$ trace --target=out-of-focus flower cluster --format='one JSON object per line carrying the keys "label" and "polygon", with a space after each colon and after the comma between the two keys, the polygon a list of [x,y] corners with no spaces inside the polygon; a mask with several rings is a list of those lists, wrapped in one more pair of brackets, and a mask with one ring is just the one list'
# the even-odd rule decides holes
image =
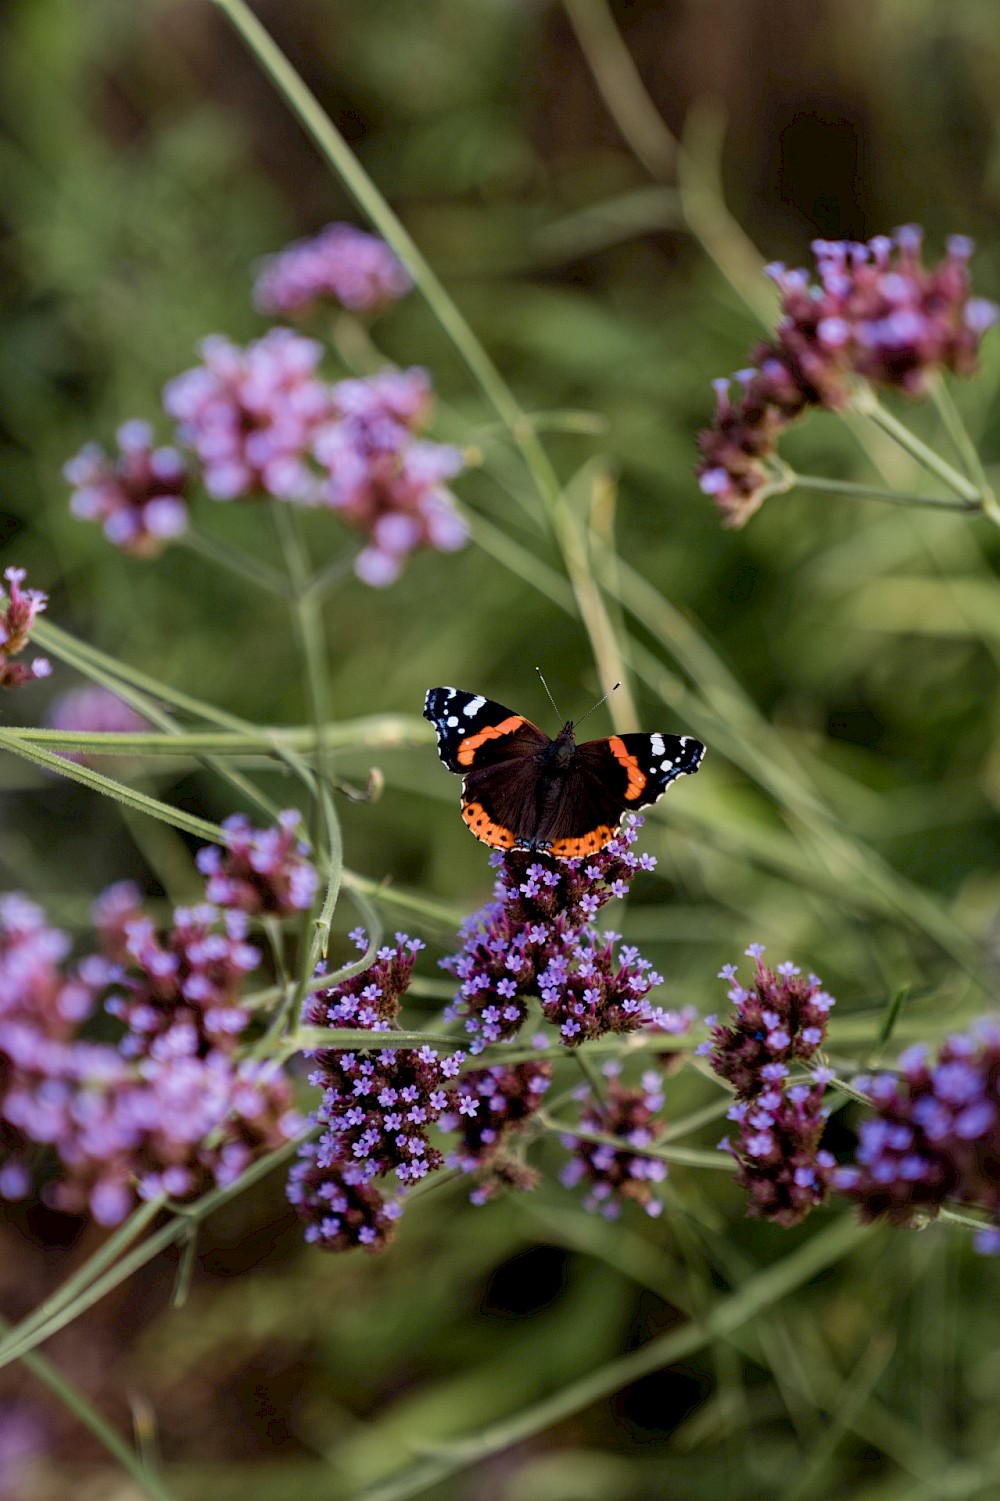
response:
{"label": "out-of-focus flower cluster", "polygon": [[[47,607],[47,597],[42,591],[22,588],[26,574],[23,568],[8,567],[3,573],[7,582],[6,607],[0,614],[0,687],[15,687],[49,675],[52,669],[47,658],[36,657],[27,665],[11,660],[25,650],[28,644],[31,629],[38,615]],[[5,597],[0,595],[0,603]]]}
{"label": "out-of-focus flower cluster", "polygon": [[695,1051],[707,1057],[714,1071],[734,1087],[737,1098],[727,1114],[739,1130],[735,1142],[726,1137],[719,1145],[733,1154],[738,1166],[737,1180],[749,1195],[748,1214],[769,1219],[788,1227],[797,1224],[826,1197],[835,1163],[831,1154],[819,1147],[826,1121],[821,1102],[831,1074],[823,1068],[813,1069],[811,1082],[788,1083],[791,1064],[810,1062],[825,1039],[829,1012],[834,1003],[814,974],[805,979],[790,961],[772,970],[761,963],[762,947],[755,943],[746,952],[756,961],[751,986],[745,989],[737,979],[735,966],[727,965],[719,977],[730,983],[729,998],[736,1012],[727,1025],[710,1016],[711,1038]]}
{"label": "out-of-focus flower cluster", "polygon": [[934,268],[923,265],[920,230],[911,225],[867,243],[815,241],[817,282],[805,271],[774,265],[767,270],[779,289],[782,313],[774,341],[756,346],[751,367],[737,373],[735,394],[729,379],[716,380],[717,408],[713,425],[698,434],[703,460],[697,472],[702,491],[716,501],[727,526],[742,526],[777,486],[766,466],[784,429],[809,407],[844,408],[858,379],[902,390],[913,397],[923,394],[933,373],[942,369],[964,376],[974,372],[980,340],[999,315],[995,304],[972,295],[968,266],[974,246],[966,236],[951,236],[945,258]]}
{"label": "out-of-focus flower cluster", "polygon": [[[260,954],[247,940],[247,912],[206,903],[176,910],[170,928],[161,934],[132,883],[120,883],[103,894],[93,912],[101,948],[70,964],[67,936],[49,926],[40,908],[15,894],[0,900],[0,1142],[7,1152],[0,1170],[0,1196],[15,1198],[29,1192],[31,1149],[49,1145],[59,1158],[60,1174],[43,1191],[53,1206],[72,1211],[89,1210],[102,1225],[120,1223],[137,1200],[165,1193],[179,1200],[233,1182],[253,1161],[291,1139],[303,1124],[292,1107],[291,1089],[278,1064],[238,1056],[251,1014],[241,1003],[245,979],[259,966]],[[90,1040],[82,1029],[102,1010],[122,1024],[118,1043]],[[287,853],[286,863],[298,864],[302,856]]]}
{"label": "out-of-focus flower cluster", "polygon": [[298,240],[263,261],[253,292],[254,305],[265,314],[284,317],[312,308],[317,302],[332,301],[354,311],[374,311],[403,296],[412,288],[412,280],[394,252],[380,239],[345,223],[331,223],[313,237]]}
{"label": "out-of-focus flower cluster", "polygon": [[[433,406],[430,378],[423,369],[386,370],[369,377],[330,383],[320,373],[323,345],[288,328],[277,327],[241,348],[220,334],[203,340],[200,363],[170,381],[164,391],[164,409],[176,425],[176,442],[193,456],[192,472],[175,448],[154,448],[150,424],[135,419],[118,429],[119,454],[113,460],[96,444],[88,444],[63,470],[74,489],[70,507],[80,518],[100,521],[109,540],[137,557],[152,557],[187,528],[186,490],[196,478],[218,502],[270,498],[332,510],[367,539],[355,563],[356,574],[370,586],[387,586],[399,576],[407,555],[418,549],[457,550],[469,533],[446,484],[465,468],[461,450],[422,436]],[[330,225],[316,238],[294,244],[266,263],[255,289],[256,304],[266,313],[291,314],[327,296],[355,309],[382,306],[410,289],[409,275],[383,241],[347,225]]]}
{"label": "out-of-focus flower cluster", "polygon": [[861,1123],[854,1163],[837,1169],[833,1185],[860,1206],[864,1219],[884,1217],[897,1224],[908,1224],[920,1215],[934,1215],[944,1206],[973,1205],[987,1210],[994,1224],[980,1233],[976,1241],[980,1251],[1000,1255],[1000,1028],[994,1020],[983,1020],[968,1034],[948,1037],[935,1058],[923,1044],[910,1049],[899,1059],[898,1072],[855,1079],[854,1084],[869,1096],[875,1115]]}
{"label": "out-of-focus flower cluster", "polygon": [[[653,1187],[667,1177],[667,1163],[643,1150],[654,1146],[665,1128],[657,1116],[664,1103],[662,1074],[652,1069],[643,1075],[640,1088],[628,1087],[612,1076],[602,1099],[585,1089],[579,1092],[583,1102],[579,1123],[583,1132],[618,1138],[623,1145],[605,1141],[591,1141],[582,1136],[567,1133],[560,1140],[572,1154],[560,1177],[565,1187],[586,1186],[585,1208],[611,1219],[619,1217],[623,1198],[640,1204],[654,1218],[662,1212],[662,1204]],[[615,1064],[605,1067],[605,1073],[615,1073]]]}
{"label": "out-of-focus flower cluster", "polygon": [[465,468],[461,450],[418,437],[433,404],[430,382],[427,372],[417,368],[339,382],[332,390],[333,419],[318,431],[314,451],[324,475],[323,502],[369,539],[354,565],[362,581],[379,588],[395,581],[408,554],[421,547],[453,552],[465,544],[469,532],[444,484]]}
{"label": "out-of-focus flower cluster", "polygon": [[[309,1053],[316,1065],[309,1081],[324,1091],[316,1117],[323,1130],[319,1138],[304,1145],[289,1180],[289,1197],[306,1224],[306,1240],[337,1251],[360,1245],[376,1250],[388,1243],[401,1210],[400,1198],[385,1196],[374,1180],[392,1178],[400,1193],[443,1164],[442,1152],[430,1144],[428,1130],[449,1108],[449,1091],[465,1055],[460,1052],[441,1058],[429,1045],[418,1049],[387,1046],[375,1052],[320,1048]],[[302,1023],[328,1029],[359,1029],[386,1035],[389,1044],[421,942],[397,933],[395,947],[381,947],[370,967],[330,988],[314,991],[304,1003]],[[366,937],[359,931],[355,937],[360,949],[366,948]]]}
{"label": "out-of-focus flower cluster", "polygon": [[468,919],[462,928],[463,950],[440,963],[462,983],[450,1016],[464,1019],[473,1052],[516,1035],[526,1018],[528,997],[539,995],[544,1018],[558,1029],[561,1041],[571,1047],[609,1032],[628,1033],[645,1025],[670,1022],[669,1016],[650,1004],[646,995],[661,979],[633,947],[616,948],[617,934],[599,933],[592,925],[597,914],[611,899],[625,897],[635,871],[655,868],[654,857],[631,852],[642,821],[637,819],[596,855],[560,861],[543,855],[513,851],[490,856],[498,873],[493,900]]}
{"label": "out-of-focus flower cluster", "polygon": [[206,896],[210,902],[253,915],[267,914],[286,917],[311,907],[318,884],[318,874],[310,859],[308,846],[300,836],[302,818],[299,810],[287,810],[279,814],[276,825],[265,830],[254,829],[246,815],[235,815],[223,821],[222,827],[226,835],[226,849],[208,845],[197,855],[197,867],[206,878]]}
{"label": "out-of-focus flower cluster", "polygon": [[[47,727],[57,730],[105,734],[135,733],[149,730],[149,724],[139,713],[103,685],[90,684],[69,690],[52,703],[46,717]],[[92,757],[83,752],[57,749],[56,753],[68,760],[89,765]]]}
{"label": "out-of-focus flower cluster", "polygon": [[183,534],[188,524],[188,511],[185,497],[189,482],[186,464],[175,448],[155,447],[151,425],[138,419],[124,423],[117,431],[118,455],[112,459],[98,443],[89,443],[64,466],[63,475],[73,488],[69,508],[80,519],[100,522],[107,539],[122,550],[142,559],[158,555],[168,542]]}

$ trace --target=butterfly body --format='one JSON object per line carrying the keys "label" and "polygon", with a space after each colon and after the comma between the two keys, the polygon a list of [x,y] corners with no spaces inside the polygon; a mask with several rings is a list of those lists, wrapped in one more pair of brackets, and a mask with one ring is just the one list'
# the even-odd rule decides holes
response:
{"label": "butterfly body", "polygon": [[614,836],[624,814],[654,803],[676,777],[696,771],[705,748],[691,737],[665,734],[630,734],[577,743],[572,722],[567,722],[554,739],[523,717],[484,696],[442,686],[428,691],[423,713],[436,727],[440,758],[450,770],[463,775],[462,816],[476,837],[495,848],[537,850],[565,859],[584,856],[604,847]]}

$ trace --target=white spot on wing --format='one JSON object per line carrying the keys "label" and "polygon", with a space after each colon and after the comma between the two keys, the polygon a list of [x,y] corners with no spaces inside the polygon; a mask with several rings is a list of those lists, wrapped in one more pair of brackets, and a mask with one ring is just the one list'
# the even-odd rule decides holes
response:
{"label": "white spot on wing", "polygon": [[662,736],[655,732],[651,737],[651,747],[654,756],[662,756],[665,752],[665,745]]}
{"label": "white spot on wing", "polygon": [[447,718],[446,722],[447,726],[453,728],[457,726],[459,722],[457,716],[452,715]]}
{"label": "white spot on wing", "polygon": [[485,705],[487,701],[485,697],[477,696],[469,701],[465,709],[466,716],[473,717],[478,714]]}

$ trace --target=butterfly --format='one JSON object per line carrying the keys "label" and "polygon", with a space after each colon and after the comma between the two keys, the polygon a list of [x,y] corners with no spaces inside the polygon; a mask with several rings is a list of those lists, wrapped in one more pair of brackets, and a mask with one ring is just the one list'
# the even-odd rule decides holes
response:
{"label": "butterfly", "polygon": [[595,853],[612,840],[625,813],[653,804],[677,777],[697,771],[706,748],[693,737],[659,733],[631,733],[576,744],[573,722],[567,722],[554,739],[517,713],[484,696],[451,687],[435,687],[426,693],[423,714],[436,728],[440,758],[449,770],[462,775],[462,818],[478,839],[497,849],[542,851],[564,860]]}

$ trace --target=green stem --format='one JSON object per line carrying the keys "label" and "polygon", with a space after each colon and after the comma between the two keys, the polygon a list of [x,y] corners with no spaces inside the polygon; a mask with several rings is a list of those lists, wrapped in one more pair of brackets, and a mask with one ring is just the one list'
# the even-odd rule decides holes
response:
{"label": "green stem", "polygon": [[968,513],[978,511],[980,506],[972,502],[914,492],[899,491],[872,485],[801,473],[789,470],[790,487],[798,487],[865,499],[872,499],[892,504],[916,506]]}
{"label": "green stem", "polygon": [[123,805],[214,843],[225,843],[225,836],[219,826],[166,804],[160,800],[61,756],[30,745],[4,731],[0,731],[0,747],[19,757],[113,799]]}
{"label": "green stem", "polygon": [[554,1120],[546,1112],[538,1111],[535,1118],[543,1128],[561,1136],[566,1135],[582,1141],[603,1145],[608,1145],[620,1152],[647,1157],[666,1162],[732,1173],[736,1169],[732,1157],[716,1150],[654,1145],[638,1146],[618,1136],[585,1128],[575,1124]]}
{"label": "green stem", "polygon": [[953,399],[950,388],[943,374],[936,372],[931,383],[931,395],[940,416],[968,472],[979,488],[985,513],[994,524],[1000,524],[1000,503],[990,482],[977,448]]}
{"label": "green stem", "polygon": [[[60,1373],[44,1356],[29,1351],[20,1357],[26,1367],[98,1441],[133,1479],[142,1492],[154,1501],[175,1501],[175,1495],[147,1467],[124,1439],[104,1418],[76,1386]],[[11,1326],[0,1316],[0,1334],[8,1334]]]}
{"label": "green stem", "polygon": [[852,399],[851,406],[853,410],[876,425],[926,469],[933,474],[972,508],[979,510],[983,509],[983,497],[977,485],[968,479],[926,444],[908,427],[883,406],[870,388],[861,386]]}
{"label": "green stem", "polygon": [[317,100],[274,41],[243,0],[214,0],[283,97],[358,205],[406,265],[429,306],[517,444],[545,503],[553,504],[559,491],[558,481],[545,452],[507,384],[407,230],[357,160],[347,144]]}
{"label": "green stem", "polygon": [[0,1342],[0,1368],[25,1356],[28,1352],[76,1319],[167,1248],[188,1236],[192,1223],[200,1223],[218,1208],[241,1194],[276,1168],[288,1162],[312,1133],[310,1129],[255,1163],[230,1185],[210,1191],[101,1275],[87,1281],[70,1301],[62,1303],[44,1322],[31,1325],[29,1320],[13,1328]]}
{"label": "green stem", "polygon": [[287,585],[281,573],[211,534],[191,529],[178,540],[191,551],[216,566],[226,570],[262,589],[283,598],[287,598]]}

